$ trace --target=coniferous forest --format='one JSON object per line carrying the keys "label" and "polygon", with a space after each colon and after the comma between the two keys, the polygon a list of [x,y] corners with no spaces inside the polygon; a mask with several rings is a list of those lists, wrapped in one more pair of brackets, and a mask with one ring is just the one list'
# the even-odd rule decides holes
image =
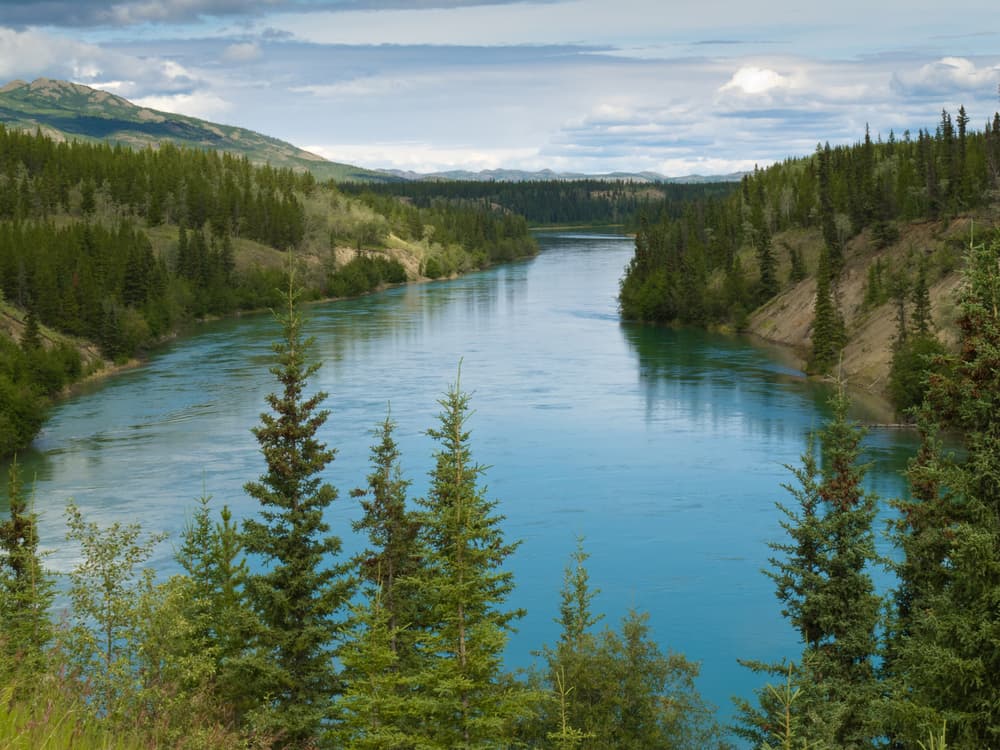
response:
{"label": "coniferous forest", "polygon": [[[420,269],[425,278],[448,274],[530,251],[525,219],[466,200],[419,205],[373,194],[359,198],[366,212],[321,230],[356,242],[357,255],[304,284],[293,251],[280,268],[238,267],[235,245],[246,240],[289,249],[308,240],[311,199],[350,200],[306,176],[174,148],[141,152],[65,144],[0,130],[6,155],[0,270],[4,299],[24,313],[19,342],[1,339],[0,436],[14,446],[30,441],[44,400],[83,372],[78,348],[49,339],[53,330],[91,339],[111,358],[128,355],[172,331],[185,318],[271,303],[282,326],[270,367],[275,386],[253,431],[266,469],[242,487],[259,509],[243,521],[201,497],[174,553],[182,573],[161,581],[147,564],[161,537],[133,524],[97,525],[71,503],[66,510],[66,541],[81,552],[65,583],[66,616],[54,620],[55,582],[44,566],[30,488],[14,461],[7,480],[11,514],[0,525],[0,737],[10,748],[722,748],[737,740],[755,748],[976,750],[1000,746],[1000,365],[1000,238],[993,232],[967,242],[955,304],[957,347],[935,343],[920,268],[899,298],[900,387],[905,386],[922,443],[907,472],[908,499],[879,498],[864,489],[863,429],[848,418],[849,398],[842,387],[831,402],[833,416],[810,439],[777,506],[784,534],[772,541],[769,569],[779,610],[798,635],[802,652],[792,662],[768,663],[747,652],[745,666],[767,681],[756,693],[738,697],[735,727],[722,727],[695,688],[699,665],[662,649],[640,610],[608,624],[594,608],[584,539],[568,561],[559,598],[558,639],[538,646],[534,669],[518,674],[505,670],[502,651],[523,613],[508,604],[517,583],[506,565],[519,542],[504,536],[502,502],[489,497],[468,424],[472,405],[458,375],[440,399],[426,496],[412,497],[390,413],[372,429],[369,476],[354,496],[364,513],[351,532],[366,539],[363,553],[349,557],[323,514],[345,497],[322,477],[336,453],[316,436],[328,416],[324,394],[311,387],[316,371],[302,301],[321,294],[352,293],[406,277],[378,249],[388,235],[443,240]],[[825,242],[817,264],[813,367],[830,369],[843,342],[836,293],[846,239],[862,230],[889,243],[901,223],[965,212],[993,199],[1000,174],[1000,114],[981,132],[971,132],[963,109],[954,122],[945,112],[935,133],[863,141],[757,171],[729,196],[694,200],[641,223],[621,291],[622,314],[649,320],[706,324],[739,316],[780,292],[771,235],[789,227],[815,227]],[[879,504],[892,505],[888,554],[880,553]],[[893,589],[882,596],[871,579],[878,565],[893,571]],[[158,253],[153,238],[165,223],[171,238]],[[807,272],[791,257],[789,282]],[[758,272],[743,275],[748,248]]]}
{"label": "coniferous forest", "polygon": [[[114,362],[133,357],[195,319],[275,306],[281,277],[281,255],[286,249],[315,259],[315,271],[302,281],[310,298],[352,296],[420,275],[435,279],[536,252],[523,217],[494,211],[482,203],[439,203],[431,210],[391,202],[373,210],[343,196],[332,183],[321,185],[309,174],[252,165],[246,158],[171,146],[135,151],[119,146],[64,142],[0,127],[0,297],[5,323],[0,332],[0,456],[27,445],[40,428],[47,402],[103,360]],[[408,271],[399,259],[403,254],[420,265]],[[338,258],[337,248],[350,248],[352,258]],[[92,351],[81,358],[88,341]]]}

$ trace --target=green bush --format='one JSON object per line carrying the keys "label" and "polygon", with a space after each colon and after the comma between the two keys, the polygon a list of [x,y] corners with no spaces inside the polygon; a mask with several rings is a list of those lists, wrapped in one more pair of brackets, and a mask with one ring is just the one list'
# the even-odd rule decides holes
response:
{"label": "green bush", "polygon": [[945,353],[944,347],[934,336],[911,336],[898,347],[893,357],[890,375],[890,395],[894,405],[899,412],[903,413],[921,404],[927,390],[928,376],[936,365],[937,358]]}

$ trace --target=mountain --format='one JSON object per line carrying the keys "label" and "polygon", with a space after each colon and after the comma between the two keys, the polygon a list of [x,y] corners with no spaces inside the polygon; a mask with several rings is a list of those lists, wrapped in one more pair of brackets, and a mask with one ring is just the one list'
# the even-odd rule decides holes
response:
{"label": "mountain", "polygon": [[167,141],[183,146],[228,152],[247,157],[252,162],[312,172],[320,180],[386,181],[393,178],[381,173],[346,164],[332,162],[280,140],[245,129],[138,106],[119,96],[71,82],[40,78],[30,83],[15,80],[0,88],[0,125],[32,132],[39,130],[56,140],[108,141],[136,148],[151,146]]}
{"label": "mountain", "polygon": [[503,169],[477,171],[457,170],[428,173],[394,170],[380,170],[386,175],[411,181],[422,180],[521,182],[532,181],[564,181],[587,180],[628,181],[639,183],[673,183],[684,184],[730,182],[738,182],[744,176],[745,172],[737,172],[721,175],[689,175],[678,177],[668,177],[652,171],[634,172],[616,172],[597,175],[571,172],[556,172],[552,170],[528,171]]}

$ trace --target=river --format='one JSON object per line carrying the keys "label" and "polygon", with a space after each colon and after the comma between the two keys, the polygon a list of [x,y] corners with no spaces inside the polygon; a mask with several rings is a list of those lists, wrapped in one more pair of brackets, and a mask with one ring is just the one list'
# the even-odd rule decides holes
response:
{"label": "river", "polygon": [[[767,540],[782,539],[775,502],[789,498],[781,486],[804,449],[806,433],[824,421],[828,391],[767,351],[741,338],[620,323],[616,309],[617,282],[633,250],[630,239],[615,235],[552,233],[539,235],[542,251],[536,258],[447,281],[399,287],[372,296],[310,307],[308,327],[322,365],[314,385],[327,391],[331,415],[320,436],[338,453],[325,475],[341,492],[328,517],[348,552],[359,549],[349,523],[359,514],[348,490],[364,484],[372,431],[390,404],[413,497],[425,492],[434,446],[424,430],[435,425],[439,398],[461,369],[461,386],[472,393],[472,446],[475,460],[487,465],[488,496],[498,500],[507,540],[522,540],[510,563],[518,584],[510,603],[528,610],[507,650],[509,667],[530,665],[531,651],[555,640],[558,596],[565,565],[579,535],[585,537],[592,583],[601,589],[594,606],[614,626],[631,606],[649,613],[653,635],[663,647],[703,663],[698,687],[727,720],[732,714],[730,695],[748,695],[758,680],[737,664],[736,658],[773,659],[797,654],[795,636],[780,615],[771,582],[759,571],[767,565]],[[210,323],[154,353],[147,363],[57,405],[39,438],[21,460],[34,489],[49,566],[63,572],[73,565],[74,552],[62,546],[64,503],[72,497],[90,521],[134,521],[173,537],[158,548],[153,564],[164,574],[174,571],[173,546],[198,497],[205,491],[243,517],[256,510],[241,488],[264,468],[251,431],[274,384],[268,369],[278,327],[267,314]],[[903,491],[898,472],[914,449],[913,436],[877,430],[866,441],[871,487],[887,498]]]}

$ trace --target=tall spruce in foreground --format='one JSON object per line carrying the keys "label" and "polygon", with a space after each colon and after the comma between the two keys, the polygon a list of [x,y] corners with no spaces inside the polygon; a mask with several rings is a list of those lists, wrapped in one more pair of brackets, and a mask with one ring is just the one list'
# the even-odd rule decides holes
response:
{"label": "tall spruce in foreground", "polygon": [[282,389],[266,398],[271,411],[261,414],[261,425],[253,429],[268,468],[258,481],[246,483],[244,490],[261,504],[260,520],[247,519],[243,526],[245,550],[260,559],[264,571],[247,576],[246,591],[260,621],[259,652],[263,686],[271,701],[270,710],[258,719],[263,728],[277,735],[280,747],[301,748],[315,742],[332,710],[332,702],[340,687],[332,655],[341,623],[336,617],[349,598],[352,589],[345,565],[332,562],[342,547],[339,538],[329,535],[329,526],[322,520],[325,509],[337,498],[337,491],[320,476],[335,454],[315,437],[329,413],[319,409],[326,393],[305,394],[309,379],[320,366],[307,358],[312,339],[304,339],[297,301],[299,294],[290,268],[284,311],[278,316],[283,336],[274,346],[278,362],[271,370]]}
{"label": "tall spruce in foreground", "polygon": [[421,537],[426,549],[426,562],[420,580],[425,609],[420,618],[428,639],[420,684],[425,694],[435,699],[430,703],[424,731],[430,747],[451,748],[503,747],[512,732],[513,723],[523,707],[521,691],[503,676],[502,655],[514,620],[524,613],[504,608],[506,600],[514,586],[513,575],[502,567],[517,545],[504,541],[501,525],[503,517],[495,513],[497,502],[488,499],[480,481],[486,469],[472,460],[468,427],[469,399],[456,382],[441,401],[440,427],[427,431],[439,444],[428,495],[419,502],[423,508]]}
{"label": "tall spruce in foreground", "polygon": [[[893,705],[897,736],[911,744],[946,722],[948,747],[960,750],[1000,746],[1000,478],[1000,238],[970,248],[959,303],[960,352],[945,359],[942,369],[932,373],[920,418],[925,442],[910,470],[913,500],[899,503],[898,539],[905,556],[898,569],[900,580],[889,667],[896,686]],[[941,432],[962,451],[959,455],[944,453],[937,433]]]}
{"label": "tall spruce in foreground", "polygon": [[49,611],[54,595],[52,580],[42,567],[36,516],[30,509],[23,490],[20,468],[15,457],[9,468],[8,491],[10,519],[0,524],[0,680],[9,675],[28,683],[44,671],[46,664],[46,649],[54,634]]}
{"label": "tall spruce in foreground", "polygon": [[[847,419],[848,401],[842,390],[833,400],[834,417],[818,434],[822,466],[818,464],[814,441],[810,441],[799,468],[791,467],[799,486],[786,486],[796,500],[796,506],[777,505],[786,518],[781,522],[789,541],[770,544],[776,554],[767,575],[774,580],[783,615],[791,621],[804,645],[800,666],[789,671],[789,666],[746,662],[752,669],[788,679],[789,689],[799,690],[793,717],[797,738],[819,748],[871,748],[880,734],[880,691],[875,677],[876,634],[881,604],[868,571],[877,561],[873,529],[877,500],[861,488],[866,467],[858,464],[863,431]],[[741,724],[736,733],[760,746],[773,739],[773,728],[781,724],[779,692],[769,686],[758,692],[759,707],[740,700]]]}

